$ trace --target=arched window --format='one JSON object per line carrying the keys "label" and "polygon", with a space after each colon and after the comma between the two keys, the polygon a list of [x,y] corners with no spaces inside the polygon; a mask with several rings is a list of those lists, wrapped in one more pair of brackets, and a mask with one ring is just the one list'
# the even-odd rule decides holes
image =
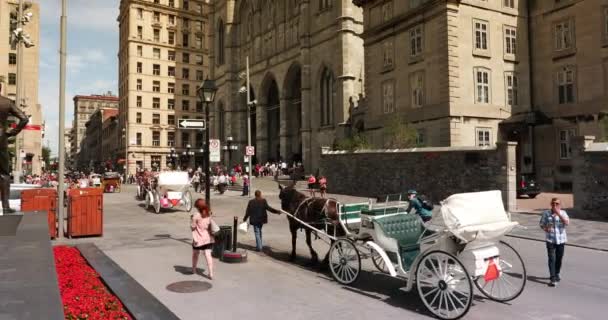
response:
{"label": "arched window", "polygon": [[218,24],[217,33],[217,59],[218,65],[223,65],[225,62],[225,33],[224,24],[222,20],[219,20]]}
{"label": "arched window", "polygon": [[225,125],[226,127],[226,114],[223,103],[221,101],[218,106],[219,113],[218,117],[219,125],[218,124],[219,131],[218,133],[220,141],[225,142],[226,138]]}
{"label": "arched window", "polygon": [[325,126],[333,124],[334,118],[334,79],[333,75],[330,70],[326,68],[322,74],[320,85],[320,101],[321,111],[320,109],[321,117],[321,126]]}

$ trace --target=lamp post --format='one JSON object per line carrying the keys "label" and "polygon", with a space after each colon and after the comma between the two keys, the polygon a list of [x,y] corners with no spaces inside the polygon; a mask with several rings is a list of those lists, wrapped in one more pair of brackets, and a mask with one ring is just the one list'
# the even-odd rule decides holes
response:
{"label": "lamp post", "polygon": [[186,149],[186,151],[183,151],[182,155],[185,156],[186,156],[187,160],[188,166],[190,165],[192,156],[196,155],[194,151],[191,151],[191,145],[189,144],[187,144]]}
{"label": "lamp post", "polygon": [[[249,58],[250,57],[246,56],[246,72],[245,76],[246,80],[246,88],[241,88],[240,93],[246,94],[247,116],[247,124],[248,140],[247,145],[252,147],[251,126],[251,109],[255,109],[257,102],[256,100],[252,100],[250,89],[251,88],[250,83]],[[252,188],[252,183],[253,173],[252,160],[253,156],[248,156],[249,164],[248,166],[249,170],[249,190],[253,189]],[[251,197],[251,192],[249,192],[249,196]]]}
{"label": "lamp post", "polygon": [[227,166],[229,171],[231,164],[231,154],[232,152],[237,150],[238,148],[238,146],[234,144],[234,142],[233,137],[230,136],[226,138],[226,143],[223,147],[222,145],[222,149],[224,152],[228,152],[228,161]]}
{"label": "lamp post", "polygon": [[177,153],[175,152],[175,148],[172,147],[170,150],[169,158],[172,160],[170,160],[171,162],[172,170],[176,170],[176,163]]}
{"label": "lamp post", "polygon": [[206,143],[204,147],[205,153],[205,199],[208,206],[210,206],[210,156],[209,151],[210,139],[209,120],[210,106],[214,101],[217,90],[214,81],[207,78],[201,85],[197,90],[198,95],[202,102],[206,105],[205,112],[205,136]]}

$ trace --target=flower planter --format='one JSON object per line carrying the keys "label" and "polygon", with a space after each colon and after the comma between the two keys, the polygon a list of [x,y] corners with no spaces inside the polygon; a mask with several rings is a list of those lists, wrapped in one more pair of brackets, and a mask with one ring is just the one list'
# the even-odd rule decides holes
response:
{"label": "flower planter", "polygon": [[78,320],[82,319],[93,320],[109,320],[120,319],[131,320],[132,318],[126,310],[121,302],[115,295],[111,293],[101,280],[99,274],[89,265],[76,248],[64,246],[56,246],[53,249],[60,292],[64,308],[65,319],[70,320]]}

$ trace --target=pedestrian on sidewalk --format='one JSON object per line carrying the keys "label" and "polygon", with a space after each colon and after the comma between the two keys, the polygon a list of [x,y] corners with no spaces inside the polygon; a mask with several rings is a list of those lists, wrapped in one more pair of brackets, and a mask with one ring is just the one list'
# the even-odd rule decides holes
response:
{"label": "pedestrian on sidewalk", "polygon": [[245,173],[242,175],[243,183],[243,191],[241,195],[242,196],[248,196],[249,194],[249,190],[250,182],[249,177],[247,173]]}
{"label": "pedestrian on sidewalk", "polygon": [[213,262],[211,253],[214,242],[214,238],[211,230],[211,217],[212,213],[206,203],[203,199],[198,199],[195,203],[195,208],[199,211],[191,216],[191,227],[193,240],[192,245],[193,250],[192,255],[192,270],[193,274],[197,274],[197,265],[200,251],[203,251],[208,269],[208,275],[209,279],[213,280]]}
{"label": "pedestrian on sidewalk", "polygon": [[565,210],[561,210],[561,202],[559,198],[552,198],[551,203],[551,209],[544,211],[540,220],[540,227],[545,231],[546,237],[546,243],[548,258],[548,264],[550,276],[550,282],[549,286],[554,287],[561,281],[560,274],[565,244],[567,240],[566,229],[569,224],[569,217]]}
{"label": "pedestrian on sidewalk", "polygon": [[321,197],[321,198],[325,198],[327,189],[327,180],[325,176],[321,176],[319,180],[319,186]]}
{"label": "pedestrian on sidewalk", "polygon": [[312,174],[311,173],[308,179],[308,186],[309,192],[311,197],[315,197],[315,185],[317,181],[316,182],[316,177]]}
{"label": "pedestrian on sidewalk", "polygon": [[256,251],[260,252],[263,248],[262,233],[262,229],[263,225],[267,223],[268,219],[267,211],[269,211],[276,214],[280,214],[280,211],[273,208],[268,205],[267,200],[263,198],[260,190],[256,190],[254,194],[255,194],[255,198],[249,201],[243,221],[246,222],[249,218],[249,223],[254,227],[254,231],[256,242]]}

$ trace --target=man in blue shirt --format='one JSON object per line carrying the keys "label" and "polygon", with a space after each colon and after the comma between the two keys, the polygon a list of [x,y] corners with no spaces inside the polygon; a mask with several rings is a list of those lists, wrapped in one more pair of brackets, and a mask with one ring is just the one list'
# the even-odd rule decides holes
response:
{"label": "man in blue shirt", "polygon": [[415,190],[410,190],[409,189],[408,194],[409,205],[406,212],[411,213],[412,209],[415,209],[417,214],[421,217],[424,222],[431,220],[432,216],[432,211],[427,209],[423,206],[421,201],[417,197],[417,191]]}
{"label": "man in blue shirt", "polygon": [[565,210],[561,210],[561,201],[557,198],[552,198],[551,203],[551,209],[543,212],[539,225],[545,231],[546,237],[546,244],[548,256],[548,263],[550,275],[550,282],[549,286],[555,287],[560,280],[560,273],[564,251],[564,247],[567,240],[566,231],[566,227],[569,223],[569,217]]}

